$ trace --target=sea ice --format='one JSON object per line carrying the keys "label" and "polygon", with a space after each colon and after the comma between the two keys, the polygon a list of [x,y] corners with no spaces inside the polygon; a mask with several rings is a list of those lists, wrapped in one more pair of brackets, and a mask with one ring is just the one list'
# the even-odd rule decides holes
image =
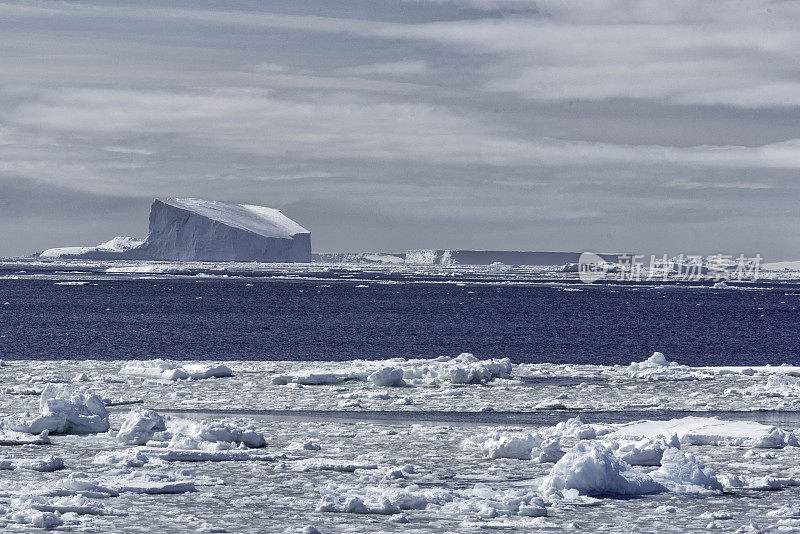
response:
{"label": "sea ice", "polygon": [[615,426],[613,431],[605,436],[611,438],[647,438],[677,435],[681,444],[696,445],[730,445],[763,448],[782,448],[786,446],[796,446],[800,444],[796,435],[790,432],[751,421],[725,421],[715,418],[690,416],[666,421],[639,421]]}
{"label": "sea ice", "polygon": [[175,380],[217,378],[232,376],[232,371],[228,366],[220,364],[213,364],[199,363],[179,365],[168,360],[155,359],[153,360],[128,362],[120,369],[119,374],[125,376],[132,376],[173,381]]}
{"label": "sea ice", "polygon": [[609,495],[641,495],[663,491],[663,487],[645,474],[637,470],[615,456],[611,450],[598,441],[579,441],[553,466],[548,476],[542,482],[540,488],[544,495],[554,490],[560,491],[574,489],[582,495],[596,496]]}
{"label": "sea ice", "polygon": [[128,415],[123,423],[121,428],[117,434],[116,439],[124,443],[136,445],[144,445],[151,439],[156,432],[166,430],[165,422],[163,417],[153,410],[148,410],[140,408],[134,408]]}
{"label": "sea ice", "polygon": [[723,487],[712,468],[706,466],[692,454],[673,448],[669,448],[664,451],[660,468],[651,474],[651,478],[672,492],[700,494],[722,493]]}
{"label": "sea ice", "polygon": [[477,449],[488,459],[507,458],[528,460],[535,459],[541,462],[555,462],[565,454],[561,449],[559,438],[548,437],[533,433],[507,433],[496,431],[490,433],[471,437],[464,441],[463,446],[467,449]]}
{"label": "sea ice", "polygon": [[19,416],[12,416],[4,418],[0,423],[3,428],[18,432],[26,432],[32,434],[39,434],[46,432],[57,434],[83,434],[103,432],[109,429],[109,415],[102,398],[85,388],[74,388],[68,385],[51,383],[47,385],[41,393],[40,402],[40,415],[30,420]]}
{"label": "sea ice", "polygon": [[650,380],[688,380],[707,379],[711,377],[708,374],[677,363],[668,361],[664,355],[660,352],[655,352],[648,359],[641,362],[632,362],[628,368],[628,373],[629,377]]}
{"label": "sea ice", "polygon": [[649,466],[656,466],[661,465],[662,458],[664,451],[672,447],[680,449],[680,442],[675,434],[670,437],[659,436],[654,438],[646,438],[635,441],[610,441],[606,443],[614,452],[616,456],[630,465]]}

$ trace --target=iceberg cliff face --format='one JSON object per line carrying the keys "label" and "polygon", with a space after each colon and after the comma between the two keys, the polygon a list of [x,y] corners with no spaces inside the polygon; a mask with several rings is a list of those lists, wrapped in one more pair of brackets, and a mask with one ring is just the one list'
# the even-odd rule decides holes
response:
{"label": "iceberg cliff face", "polygon": [[155,200],[151,208],[149,222],[149,236],[142,245],[125,253],[125,258],[188,261],[248,261],[271,262],[311,262],[310,232],[275,209],[251,205],[244,205],[194,199],[174,199]]}

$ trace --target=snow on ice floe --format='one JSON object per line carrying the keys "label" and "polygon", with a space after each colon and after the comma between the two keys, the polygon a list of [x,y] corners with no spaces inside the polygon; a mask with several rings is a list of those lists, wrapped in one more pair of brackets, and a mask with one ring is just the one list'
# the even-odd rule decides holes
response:
{"label": "snow on ice floe", "polygon": [[0,420],[0,428],[11,431],[38,434],[45,432],[56,434],[83,434],[104,432],[109,429],[109,413],[102,398],[86,388],[76,388],[63,384],[48,384],[41,393],[39,406],[41,414],[31,419],[21,416],[9,416]]}
{"label": "snow on ice floe", "polygon": [[351,361],[349,369],[313,369],[294,374],[284,373],[273,377],[272,383],[278,385],[294,384],[311,385],[328,385],[351,381],[367,382],[377,386],[402,386],[407,385],[430,386],[445,384],[479,384],[488,382],[496,378],[511,378],[512,364],[508,358],[500,359],[481,360],[469,353],[463,353],[454,358],[442,357],[431,359],[395,359],[376,362],[366,361]]}
{"label": "snow on ice floe", "polygon": [[232,371],[228,366],[221,364],[209,364],[199,363],[179,365],[168,360],[154,359],[156,360],[134,361],[126,363],[119,371],[119,375],[175,381],[189,379],[197,380],[202,379],[228,377],[232,376]]}
{"label": "snow on ice floe", "polygon": [[674,434],[682,444],[695,445],[728,445],[761,448],[782,448],[788,446],[800,446],[800,441],[795,433],[751,421],[726,421],[715,418],[691,416],[665,421],[646,420],[606,427],[605,438],[654,438],[660,436],[670,437]]}

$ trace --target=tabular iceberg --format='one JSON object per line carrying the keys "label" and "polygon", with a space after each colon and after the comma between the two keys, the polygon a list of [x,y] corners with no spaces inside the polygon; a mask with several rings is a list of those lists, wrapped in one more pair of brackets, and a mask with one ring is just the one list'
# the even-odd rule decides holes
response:
{"label": "tabular iceberg", "polygon": [[47,250],[39,255],[44,258],[166,260],[181,261],[311,262],[311,233],[276,209],[261,206],[220,202],[189,198],[170,198],[165,200],[155,199],[151,207],[149,219],[149,235],[143,243],[131,238],[117,238],[96,247],[65,247]]}
{"label": "tabular iceberg", "polygon": [[128,252],[127,256],[132,258],[189,261],[249,261],[272,262],[311,262],[311,233],[276,209],[259,206],[228,203],[187,198],[181,199],[173,198],[164,200],[156,199],[151,207],[149,223],[149,236],[141,246]]}

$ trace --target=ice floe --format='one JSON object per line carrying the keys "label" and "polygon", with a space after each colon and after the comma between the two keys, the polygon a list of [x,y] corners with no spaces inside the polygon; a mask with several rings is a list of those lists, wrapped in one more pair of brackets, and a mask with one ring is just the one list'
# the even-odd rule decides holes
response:
{"label": "ice floe", "polygon": [[0,470],[5,470],[24,469],[41,472],[53,472],[64,468],[64,463],[61,457],[51,455],[44,458],[0,458]]}
{"label": "ice floe", "polygon": [[511,378],[512,364],[508,358],[500,359],[481,360],[468,353],[463,353],[454,358],[442,357],[431,359],[395,359],[378,362],[358,361],[350,362],[350,369],[315,369],[293,374],[284,373],[273,377],[272,383],[278,385],[294,384],[311,385],[328,385],[351,381],[367,382],[377,386],[401,386],[405,385],[432,386],[446,384],[479,384],[488,382],[496,378]]}
{"label": "ice floe", "polygon": [[228,366],[221,364],[196,363],[179,365],[168,360],[156,359],[155,360],[137,361],[128,362],[120,369],[119,374],[125,376],[130,376],[173,381],[190,379],[195,380],[228,377],[232,376],[232,371]]}
{"label": "ice floe", "polygon": [[653,438],[659,436],[671,437],[676,434],[681,444],[698,445],[730,445],[760,448],[780,448],[800,445],[798,438],[794,433],[751,421],[726,421],[715,418],[691,416],[665,421],[648,420],[616,425],[604,437],[619,438]]}

